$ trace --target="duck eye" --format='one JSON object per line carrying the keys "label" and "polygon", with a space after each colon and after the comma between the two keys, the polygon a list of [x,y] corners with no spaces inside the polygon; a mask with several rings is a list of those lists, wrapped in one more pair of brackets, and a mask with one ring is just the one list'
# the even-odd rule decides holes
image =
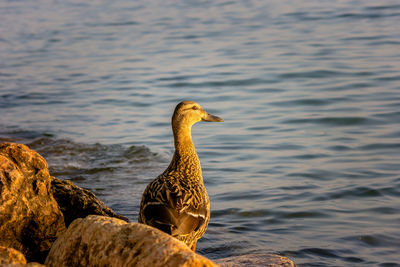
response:
{"label": "duck eye", "polygon": [[198,110],[198,107],[197,106],[193,106],[192,109],[194,110]]}

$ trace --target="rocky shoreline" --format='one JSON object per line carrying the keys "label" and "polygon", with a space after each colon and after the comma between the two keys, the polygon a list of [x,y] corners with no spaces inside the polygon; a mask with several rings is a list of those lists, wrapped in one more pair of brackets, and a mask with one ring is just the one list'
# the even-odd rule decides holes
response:
{"label": "rocky shoreline", "polygon": [[11,143],[0,143],[0,266],[185,266],[284,266],[296,266],[293,262],[287,258],[275,255],[249,255],[216,260],[215,262],[191,251],[185,244],[166,234],[154,228],[137,223],[131,222],[123,216],[115,213],[101,201],[90,191],[79,187],[69,181],[63,181],[49,175],[47,161],[36,152],[21,144]]}

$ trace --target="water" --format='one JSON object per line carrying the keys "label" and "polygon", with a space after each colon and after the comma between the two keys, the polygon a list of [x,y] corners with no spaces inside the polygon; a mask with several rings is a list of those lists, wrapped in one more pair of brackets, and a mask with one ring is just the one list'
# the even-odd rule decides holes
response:
{"label": "water", "polygon": [[151,1],[1,1],[0,6],[0,136],[28,144],[47,158],[52,174],[63,179],[69,178],[79,185],[90,189],[116,211],[136,222],[141,194],[147,183],[161,172],[168,164],[173,152],[169,122],[174,106],[183,99],[195,100],[210,112],[225,119],[225,123],[200,123],[193,127],[194,140],[203,166],[203,173],[212,204],[212,218],[206,234],[198,243],[198,252],[212,259],[251,253],[277,253],[288,256],[301,266],[400,266],[400,26],[400,5],[397,1]]}

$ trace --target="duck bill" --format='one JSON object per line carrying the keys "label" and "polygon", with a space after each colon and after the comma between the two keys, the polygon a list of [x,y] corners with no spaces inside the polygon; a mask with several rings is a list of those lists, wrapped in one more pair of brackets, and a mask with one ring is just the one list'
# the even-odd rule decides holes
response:
{"label": "duck bill", "polygon": [[221,118],[217,116],[211,115],[213,114],[206,113],[206,116],[202,118],[202,121],[213,122],[222,122],[225,121]]}

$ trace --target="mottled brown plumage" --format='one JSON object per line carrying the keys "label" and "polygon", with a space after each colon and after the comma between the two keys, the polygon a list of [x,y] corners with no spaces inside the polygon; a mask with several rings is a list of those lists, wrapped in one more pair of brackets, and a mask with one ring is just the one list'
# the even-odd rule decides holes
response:
{"label": "mottled brown plumage", "polygon": [[178,104],[174,112],[172,119],[172,128],[174,136],[175,150],[172,160],[167,169],[147,186],[143,194],[139,215],[139,222],[155,227],[167,233],[184,242],[193,250],[195,250],[197,240],[203,235],[207,227],[210,216],[210,207],[209,198],[203,182],[201,167],[199,159],[192,141],[191,132],[192,125],[200,121],[223,121],[223,119],[209,114],[202,109],[200,105],[192,101],[185,101]]}

